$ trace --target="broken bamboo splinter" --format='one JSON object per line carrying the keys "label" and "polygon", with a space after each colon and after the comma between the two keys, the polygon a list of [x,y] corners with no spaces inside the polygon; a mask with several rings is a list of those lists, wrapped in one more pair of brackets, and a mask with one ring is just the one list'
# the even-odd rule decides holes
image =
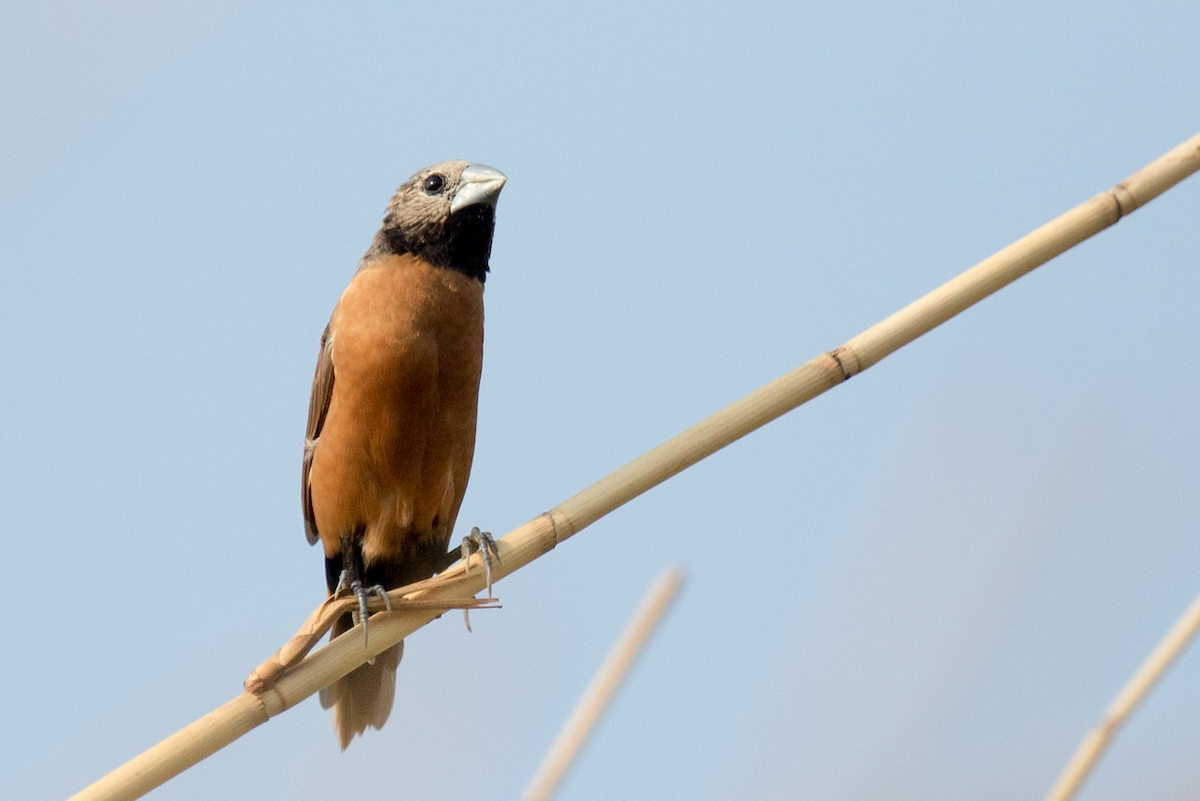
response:
{"label": "broken bamboo splinter", "polygon": [[[329,630],[340,615],[358,610],[357,597],[326,598],[326,600],[311,613],[294,636],[269,658],[252,671],[243,683],[243,689],[253,694],[260,694],[275,684],[287,670],[299,662]],[[405,597],[419,590],[435,584],[438,577],[434,577],[387,592],[388,601],[373,595],[368,601],[368,610],[373,613],[405,609],[426,609],[439,611],[499,608],[498,598],[474,598],[435,600]],[[357,636],[357,627],[345,633]],[[373,614],[370,621],[377,621]]]}

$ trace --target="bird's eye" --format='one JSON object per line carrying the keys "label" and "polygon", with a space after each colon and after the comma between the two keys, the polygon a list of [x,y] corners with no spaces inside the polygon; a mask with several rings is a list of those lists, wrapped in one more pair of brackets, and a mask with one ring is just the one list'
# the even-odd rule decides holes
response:
{"label": "bird's eye", "polygon": [[443,176],[439,174],[434,174],[427,178],[423,183],[423,187],[426,192],[430,194],[435,194],[441,190],[445,184],[445,180]]}

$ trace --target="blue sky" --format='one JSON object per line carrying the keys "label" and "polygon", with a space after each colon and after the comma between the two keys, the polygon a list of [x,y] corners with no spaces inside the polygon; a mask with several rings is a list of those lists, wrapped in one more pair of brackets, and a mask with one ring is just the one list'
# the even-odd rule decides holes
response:
{"label": "blue sky", "polygon": [[[8,335],[0,408],[5,446],[0,485],[13,611],[0,676],[0,796],[64,798],[237,693],[244,675],[287,639],[325,592],[321,554],[304,543],[298,501],[300,450],[318,337],[397,183],[434,160],[466,157],[506,171],[487,293],[487,339],[475,468],[458,524],[504,533],[728,402],[856,333],[1197,132],[1200,7],[1193,3],[827,4],[327,4],[224,2],[43,3],[6,9],[0,35],[0,318]],[[1200,350],[1200,182],[1195,178],[867,372],[614,513],[496,588],[504,610],[475,614],[470,636],[452,614],[409,639],[391,722],[339,753],[327,715],[312,698],[154,792],[154,799],[325,799],[346,791],[402,798],[515,798],[647,587],[668,563],[688,570],[687,587],[565,785],[560,798],[1039,798],[1111,698],[1200,588],[1200,377],[1190,355]],[[1115,743],[1081,798],[1192,798],[1200,781],[1200,655],[1189,651]]]}

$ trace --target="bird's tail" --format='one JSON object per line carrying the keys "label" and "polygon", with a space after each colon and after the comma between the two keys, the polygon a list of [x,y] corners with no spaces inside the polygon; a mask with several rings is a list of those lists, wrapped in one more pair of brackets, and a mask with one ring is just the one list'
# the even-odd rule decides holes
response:
{"label": "bird's tail", "polygon": [[[354,736],[362,734],[369,725],[379,730],[388,719],[394,700],[396,671],[403,652],[403,642],[377,655],[373,664],[365,664],[320,691],[320,703],[323,708],[332,709],[334,727],[344,751]],[[333,638],[344,630],[340,619],[333,627]],[[349,627],[349,615],[344,626]]]}

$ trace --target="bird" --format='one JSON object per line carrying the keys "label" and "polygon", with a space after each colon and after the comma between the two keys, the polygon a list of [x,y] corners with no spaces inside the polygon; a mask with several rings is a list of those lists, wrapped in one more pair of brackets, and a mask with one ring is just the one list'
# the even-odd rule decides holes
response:
{"label": "bird", "polygon": [[[343,615],[333,626],[331,639],[353,628],[358,617],[366,641],[366,597],[433,576],[455,562],[459,554],[447,550],[467,485],[474,453],[479,385],[483,358],[484,284],[488,274],[498,196],[507,179],[498,169],[455,159],[428,166],[400,185],[389,201],[381,225],[336,306],[322,336],[312,388],[303,454],[302,507],[307,541],[323,545],[327,589],[331,597],[347,592],[358,597],[359,613]],[[342,751],[369,727],[382,728],[393,706],[396,672],[403,650],[403,641],[320,691],[321,705],[330,709]],[[496,547],[490,536],[474,527],[460,550],[479,549],[489,570]]]}

